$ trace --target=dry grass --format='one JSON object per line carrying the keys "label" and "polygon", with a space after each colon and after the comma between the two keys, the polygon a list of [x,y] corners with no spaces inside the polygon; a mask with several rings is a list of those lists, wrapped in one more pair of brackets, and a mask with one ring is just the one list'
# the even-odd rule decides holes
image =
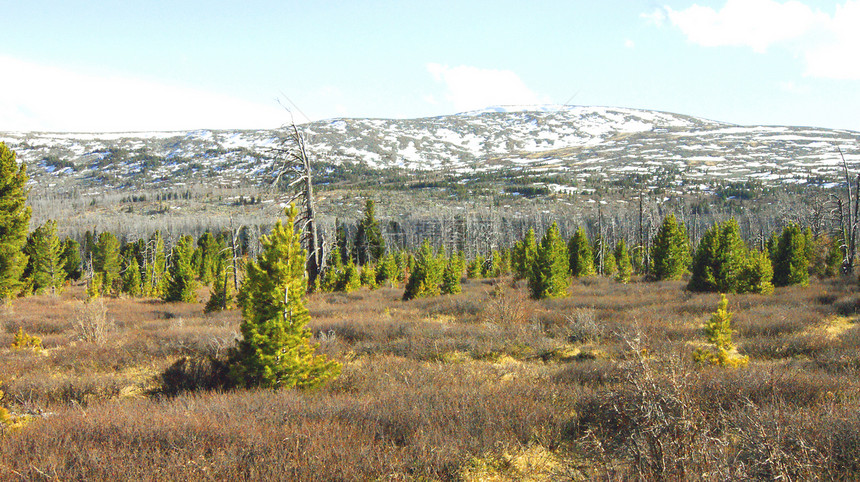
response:
{"label": "dry grass", "polygon": [[[536,302],[526,298],[524,285],[507,280],[464,282],[462,294],[402,302],[400,289],[363,290],[348,294],[315,294],[309,299],[312,331],[321,351],[345,364],[342,376],[316,392],[217,391],[218,368],[204,361],[221,359],[238,334],[239,314],[234,310],[204,316],[202,304],[166,304],[156,300],[106,299],[101,336],[81,336],[82,287],[72,287],[61,296],[23,298],[0,310],[0,389],[7,393],[3,402],[15,415],[36,414],[36,419],[14,433],[0,434],[0,478],[15,480],[63,479],[86,480],[399,480],[778,479],[852,479],[860,473],[860,324],[855,324],[856,291],[852,282],[816,282],[808,287],[778,289],[773,296],[741,295],[729,297],[735,328],[734,343],[751,359],[748,367],[735,370],[696,366],[690,354],[705,341],[701,325],[716,307],[720,295],[685,293],[682,282],[618,284],[599,277],[575,283],[568,298]],[[18,328],[43,339],[42,353],[8,349]],[[161,391],[164,371],[173,366],[173,390]]]}

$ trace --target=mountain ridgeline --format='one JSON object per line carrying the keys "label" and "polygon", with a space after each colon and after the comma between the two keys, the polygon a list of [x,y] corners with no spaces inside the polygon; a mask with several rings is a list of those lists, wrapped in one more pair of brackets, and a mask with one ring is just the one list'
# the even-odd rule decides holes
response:
{"label": "mountain ridgeline", "polygon": [[[667,190],[678,192],[707,190],[719,185],[830,185],[843,179],[841,150],[850,169],[860,165],[860,132],[788,126],[739,126],[676,114],[624,108],[557,106],[511,111],[501,108],[422,119],[333,119],[301,125],[317,167],[317,180],[321,185],[343,183],[374,173],[389,173],[389,178],[419,182],[433,176],[444,176],[465,184],[472,179],[515,179],[525,195],[582,192],[600,184],[633,185],[648,189],[658,182]],[[27,164],[33,185],[56,190],[169,189],[188,184],[226,187],[270,184],[282,166],[277,149],[287,137],[282,129],[265,130],[201,130],[184,132],[74,133],[0,133],[0,138]]]}

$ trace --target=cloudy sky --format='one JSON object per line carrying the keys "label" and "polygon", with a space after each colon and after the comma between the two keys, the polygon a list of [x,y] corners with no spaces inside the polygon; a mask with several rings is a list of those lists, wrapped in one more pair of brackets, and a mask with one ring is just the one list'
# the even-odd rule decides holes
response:
{"label": "cloudy sky", "polygon": [[764,0],[675,1],[617,0],[603,2],[579,0],[295,1],[291,0],[123,1],[30,0],[4,3],[0,52],[0,130],[97,131],[162,130],[209,128],[273,128],[289,121],[288,107],[298,122],[339,117],[424,117],[510,104],[566,104],[632,107],[674,112],[741,124],[805,125],[860,130],[860,1]]}

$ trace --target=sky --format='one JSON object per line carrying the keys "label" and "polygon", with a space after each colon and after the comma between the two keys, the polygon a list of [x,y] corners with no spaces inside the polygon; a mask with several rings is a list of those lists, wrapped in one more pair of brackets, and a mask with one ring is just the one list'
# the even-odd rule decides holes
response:
{"label": "sky", "polygon": [[109,132],[163,130],[275,128],[292,121],[299,123],[341,117],[412,118],[451,114],[498,105],[570,104],[653,109],[744,125],[790,125],[860,130],[860,0],[721,0],[717,1],[583,0],[466,0],[240,1],[1,0],[3,15],[0,37],[0,131]]}

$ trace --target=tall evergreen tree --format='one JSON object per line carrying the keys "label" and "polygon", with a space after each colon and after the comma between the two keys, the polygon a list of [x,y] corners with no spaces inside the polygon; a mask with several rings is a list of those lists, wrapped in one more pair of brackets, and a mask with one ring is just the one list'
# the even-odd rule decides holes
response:
{"label": "tall evergreen tree", "polygon": [[215,275],[210,293],[210,297],[205,306],[204,312],[209,313],[216,311],[225,310],[231,302],[231,298],[228,279],[228,272],[232,267],[230,258],[225,255],[220,256],[216,256],[214,269]]}
{"label": "tall evergreen tree", "polygon": [[373,200],[367,199],[365,207],[364,216],[358,224],[353,248],[355,252],[353,257],[359,265],[363,266],[370,262],[374,262],[382,258],[385,252],[385,245],[378,222],[375,218],[375,205]]}
{"label": "tall evergreen tree", "polygon": [[776,249],[772,259],[773,265],[773,283],[777,286],[799,285],[804,286],[809,283],[809,260],[807,256],[807,242],[811,242],[798,225],[792,223],[785,227],[779,237]]}
{"label": "tall evergreen tree", "polygon": [[119,240],[110,232],[103,232],[99,236],[92,255],[93,272],[102,273],[102,294],[110,294],[115,292],[115,284],[119,278],[120,271],[121,267],[119,250],[120,246]]}
{"label": "tall evergreen tree", "polygon": [[207,231],[200,238],[197,243],[200,254],[197,276],[204,285],[210,285],[214,279],[215,273],[215,265],[216,259],[220,254],[221,250],[225,247],[224,243],[219,241],[211,232]]}
{"label": "tall evergreen tree", "polygon": [[31,208],[26,205],[28,190],[25,186],[28,180],[25,163],[17,164],[16,154],[7,147],[5,143],[0,142],[0,302],[4,302],[18,294],[22,287],[21,276],[27,264],[27,259],[23,251],[27,238],[31,213]]}
{"label": "tall evergreen tree", "polygon": [[463,263],[459,255],[454,254],[445,261],[441,284],[441,294],[456,294],[461,292],[461,280],[463,272]]}
{"label": "tall evergreen tree", "polygon": [[63,265],[66,272],[66,278],[75,281],[80,279],[82,275],[82,269],[81,246],[77,241],[71,238],[65,238],[63,245],[63,251],[62,255]]}
{"label": "tall evergreen tree", "polygon": [[568,243],[569,269],[570,274],[575,277],[579,277],[588,276],[594,274],[593,255],[589,241],[583,228],[579,227]]}
{"label": "tall evergreen tree", "polygon": [[66,272],[64,268],[62,255],[63,246],[56,234],[57,225],[55,221],[49,220],[44,224],[35,229],[28,237],[24,251],[28,258],[28,263],[24,273],[29,291],[38,294],[48,292],[55,294],[61,290],[66,278]]}
{"label": "tall evergreen tree", "polygon": [[537,250],[537,242],[534,230],[530,228],[524,239],[516,243],[513,249],[512,260],[514,274],[517,279],[525,279],[529,278],[535,261]]}
{"label": "tall evergreen tree", "polygon": [[140,271],[140,267],[137,254],[137,247],[135,243],[129,243],[123,246],[121,259],[122,267],[121,273],[122,285],[122,292],[130,296],[135,297],[141,296],[142,292],[142,279]]}
{"label": "tall evergreen tree", "polygon": [[688,289],[692,291],[717,291],[723,293],[738,292],[741,279],[741,272],[747,264],[747,249],[741,237],[739,227],[733,218],[728,221],[716,224],[707,230],[698,245],[693,259],[691,279],[688,284]]}
{"label": "tall evergreen tree", "polygon": [[256,261],[249,262],[238,300],[242,310],[242,339],[230,357],[230,375],[236,385],[246,387],[258,386],[268,388],[315,387],[338,375],[341,367],[339,363],[326,360],[325,355],[315,355],[316,346],[310,343],[311,334],[306,325],[311,318],[303,300],[308,288],[305,269],[306,253],[301,247],[299,238],[294,229],[296,210],[293,206],[287,211],[288,221],[286,225],[278,221],[270,234],[261,238],[262,251]]}
{"label": "tall evergreen tree", "polygon": [[617,271],[615,275],[615,281],[622,283],[628,283],[630,280],[632,275],[633,269],[632,263],[624,240],[620,239],[616,245],[614,252],[614,256],[616,260],[617,267]]}
{"label": "tall evergreen tree", "polygon": [[429,240],[425,240],[420,247],[416,258],[414,270],[412,270],[404,291],[403,300],[409,300],[414,298],[440,295],[440,286],[441,286],[444,267],[439,264],[438,259],[430,245]]}
{"label": "tall evergreen tree", "polygon": [[171,302],[196,302],[194,272],[191,265],[191,258],[194,250],[193,245],[194,241],[191,236],[182,236],[171,251],[170,259],[167,276],[167,286],[163,297],[164,301]]}
{"label": "tall evergreen tree", "polygon": [[569,268],[569,259],[566,246],[559,232],[557,224],[553,223],[542,238],[538,247],[529,282],[529,287],[532,297],[536,299],[559,297],[565,296],[570,285],[568,276]]}
{"label": "tall evergreen tree", "polygon": [[397,265],[394,253],[388,252],[382,259],[377,270],[377,284],[381,285],[386,284],[390,287],[397,281]]}
{"label": "tall evergreen tree", "polygon": [[663,221],[657,233],[652,241],[652,274],[656,280],[669,280],[680,279],[688,270],[691,261],[689,242],[685,226],[677,222],[674,214],[669,214]]}

